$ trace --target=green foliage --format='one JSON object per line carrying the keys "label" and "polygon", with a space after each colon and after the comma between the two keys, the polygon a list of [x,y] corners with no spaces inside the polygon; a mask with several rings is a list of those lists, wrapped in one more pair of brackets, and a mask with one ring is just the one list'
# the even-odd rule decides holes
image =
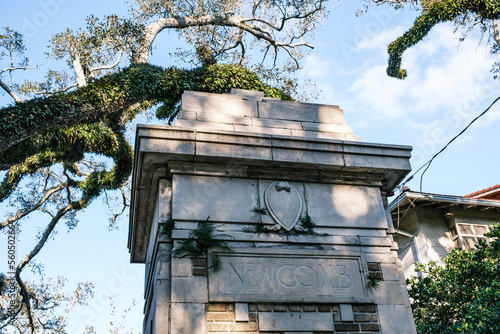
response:
{"label": "green foliage", "polygon": [[378,279],[376,275],[371,274],[367,274],[366,277],[367,281],[366,282],[367,287],[370,288],[377,290],[381,281],[382,280]]}
{"label": "green foliage", "polygon": [[416,324],[419,333],[437,333],[441,334],[456,333],[500,333],[500,225],[491,225],[492,230],[487,236],[493,239],[490,243],[481,241],[475,250],[454,250],[444,258],[446,266],[442,267],[432,263],[425,265],[417,264],[416,270],[424,273],[424,277],[412,277],[407,282]]}
{"label": "green foliage", "polygon": [[263,215],[267,214],[268,212],[266,208],[254,207],[252,208],[252,212]]}
{"label": "green foliage", "polygon": [[389,44],[388,48],[389,58],[387,70],[387,75],[400,79],[404,79],[407,75],[407,71],[401,68],[402,55],[405,51],[422,40],[430,31],[433,27],[439,23],[454,20],[461,16],[471,13],[475,14],[482,20],[492,20],[496,18],[500,15],[500,2],[492,0],[426,0],[421,1],[422,7],[422,13],[414,22],[413,27],[393,42]]}
{"label": "green foliage", "polygon": [[169,218],[164,221],[160,223],[160,226],[158,230],[159,233],[162,234],[170,235],[174,229],[175,228],[175,224],[173,220],[170,218]]}
{"label": "green foliage", "polygon": [[212,250],[213,247],[220,247],[231,250],[227,244],[227,242],[220,239],[234,239],[231,235],[225,234],[215,234],[216,225],[208,221],[210,217],[207,217],[207,220],[199,223],[196,229],[191,232],[186,240],[182,241],[179,247],[173,250],[173,255],[183,257],[188,256],[196,258],[206,256],[210,256],[212,263],[211,267],[208,269],[213,268],[215,272],[221,268],[223,263],[217,253]]}
{"label": "green foliage", "polygon": [[299,219],[303,228],[306,229],[309,234],[313,234],[314,233],[313,229],[316,225],[308,213],[308,211],[306,211],[304,217],[300,217]]}
{"label": "green foliage", "polygon": [[262,215],[264,215],[268,214],[268,210],[266,208],[254,207],[252,208],[252,212],[253,212],[259,215],[259,220],[256,227],[256,232],[259,234],[264,233],[268,233],[271,231],[266,227],[265,227],[262,221]]}
{"label": "green foliage", "polygon": [[14,56],[16,53],[20,59],[19,65],[23,66],[27,64],[27,59],[24,55],[25,50],[26,50],[23,39],[21,34],[7,27],[4,28],[4,33],[0,34],[0,61],[5,57],[10,58],[10,63],[11,67],[15,67],[13,62]]}
{"label": "green foliage", "polygon": [[[131,173],[133,155],[131,147],[126,141],[122,133],[123,123],[135,117],[138,112],[155,103],[162,102],[167,107],[159,109],[158,117],[163,118],[169,117],[180,100],[184,90],[191,90],[218,93],[227,93],[232,88],[264,90],[265,96],[291,100],[289,96],[281,93],[276,89],[263,84],[255,74],[240,66],[214,64],[190,70],[171,68],[165,69],[147,64],[138,64],[129,67],[118,73],[111,74],[73,92],[35,99],[0,109],[0,132],[2,141],[10,141],[27,136],[28,139],[0,154],[0,159],[3,164],[13,164],[0,186],[0,202],[10,195],[24,175],[30,175],[42,168],[58,163],[70,166],[82,158],[85,153],[96,153],[112,158],[115,164],[111,171],[101,171],[93,173],[85,180],[78,183],[77,187],[85,193],[82,200],[72,205],[76,209],[85,207],[105,189],[118,189]],[[36,129],[50,129],[60,121],[65,121],[69,118],[74,119],[76,124],[44,133],[30,138],[29,134]]]}

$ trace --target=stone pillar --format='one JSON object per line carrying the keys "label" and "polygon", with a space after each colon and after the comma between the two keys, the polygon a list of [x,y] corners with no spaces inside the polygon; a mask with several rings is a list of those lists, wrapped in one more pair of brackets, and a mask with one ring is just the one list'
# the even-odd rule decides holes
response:
{"label": "stone pillar", "polygon": [[[184,92],[180,113],[174,126],[138,126],[132,187],[129,243],[132,262],[146,264],[144,333],[171,334],[250,333],[272,334],[313,333],[416,333],[396,246],[392,237],[393,228],[385,209],[386,197],[410,170],[410,147],[360,142],[345,123],[343,111],[336,106],[289,102],[265,98],[261,92],[234,90],[229,94],[222,95],[194,92]],[[186,253],[172,254],[204,224],[215,227],[213,235],[226,243],[227,247],[216,247],[196,257]],[[214,253],[222,266],[214,269]]]}

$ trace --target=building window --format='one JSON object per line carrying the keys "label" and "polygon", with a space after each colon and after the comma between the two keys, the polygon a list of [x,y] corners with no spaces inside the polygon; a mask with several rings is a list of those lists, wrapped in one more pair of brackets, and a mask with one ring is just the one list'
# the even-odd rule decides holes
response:
{"label": "building window", "polygon": [[488,238],[484,236],[489,231],[489,227],[486,225],[472,224],[458,223],[450,229],[452,239],[456,248],[461,249],[475,249],[476,244],[482,239],[487,240]]}

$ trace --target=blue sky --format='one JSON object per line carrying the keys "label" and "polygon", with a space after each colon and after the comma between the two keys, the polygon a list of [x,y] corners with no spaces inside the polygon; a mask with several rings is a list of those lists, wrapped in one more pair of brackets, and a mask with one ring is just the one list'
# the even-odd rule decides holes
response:
{"label": "blue sky", "polygon": [[[408,70],[408,78],[403,81],[388,78],[385,73],[387,44],[411,26],[416,14],[406,9],[396,13],[390,8],[378,7],[359,17],[354,16],[361,2],[332,1],[329,6],[331,11],[322,28],[315,32],[315,49],[303,60],[304,69],[297,75],[303,79],[310,79],[321,92],[321,99],[315,102],[339,105],[344,111],[347,122],[361,141],[410,145],[414,147],[412,165],[415,171],[496,98],[500,87],[489,71],[496,58],[490,54],[479,31],[474,31],[463,43],[459,42],[451,24],[442,24],[434,28],[427,38],[404,55],[402,66]],[[70,279],[69,287],[73,286],[79,281],[92,281],[96,286],[96,297],[88,307],[74,310],[71,319],[74,327],[70,333],[80,333],[86,325],[95,324],[99,333],[107,332],[109,317],[108,296],[114,296],[118,314],[131,304],[133,297],[139,302],[127,319],[127,326],[139,332],[142,326],[143,265],[130,264],[127,246],[128,218],[121,220],[118,231],[107,231],[108,214],[99,199],[80,216],[80,224],[69,233],[64,225],[58,228],[58,232],[37,257],[37,261],[44,263],[46,276],[64,275]],[[487,115],[475,124],[437,159],[424,177],[423,190],[429,192],[462,195],[500,183],[497,176],[500,106],[495,106]],[[7,26],[26,34],[27,54],[33,64],[44,64],[42,70],[22,73],[31,79],[41,77],[46,69],[58,65],[42,56],[51,35],[70,27],[74,29],[83,26],[85,16],[92,14],[99,16],[112,13],[125,14],[128,7],[122,1],[28,0],[3,2],[0,6],[0,26]],[[25,222],[19,241],[19,257],[32,249],[37,226],[43,226],[47,217],[38,216]],[[156,48],[151,63],[164,66],[170,65],[165,46],[177,45],[175,32],[163,32],[155,44]],[[418,191],[418,177],[407,185]],[[0,104],[5,105],[11,102],[6,96],[0,96]],[[0,271],[5,271],[5,262],[1,254]],[[0,212],[5,213],[9,209],[3,204]]]}

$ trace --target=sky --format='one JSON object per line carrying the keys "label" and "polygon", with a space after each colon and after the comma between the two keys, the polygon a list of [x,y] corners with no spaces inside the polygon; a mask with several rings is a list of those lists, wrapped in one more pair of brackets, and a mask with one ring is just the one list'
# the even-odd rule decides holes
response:
{"label": "sky", "polygon": [[[491,54],[480,31],[473,31],[465,41],[459,42],[460,35],[453,33],[454,27],[450,24],[441,24],[434,28],[425,40],[405,53],[402,65],[409,71],[407,80],[397,80],[386,76],[387,44],[408,29],[415,18],[415,12],[408,10],[397,11],[386,7],[375,7],[360,17],[355,15],[362,1],[332,1],[329,5],[330,15],[315,33],[314,48],[303,61],[303,68],[298,74],[298,78],[312,81],[320,92],[318,103],[339,105],[344,111],[347,123],[363,142],[411,145],[413,149],[411,162],[413,170],[417,170],[488,106],[500,93],[499,85],[489,70],[497,58]],[[144,265],[130,264],[127,247],[128,217],[123,218],[116,231],[107,231],[109,215],[100,200],[96,200],[79,218],[79,225],[70,231],[63,225],[57,229],[57,234],[47,244],[37,258],[37,262],[44,263],[46,277],[64,275],[69,279],[68,289],[80,281],[92,281],[95,285],[95,296],[88,306],[75,309],[70,315],[72,327],[69,333],[81,333],[86,325],[95,325],[98,333],[106,333],[109,326],[110,312],[108,297],[114,297],[118,315],[136,299],[138,304],[128,315],[125,325],[135,333],[142,330],[142,310],[144,275]],[[500,105],[496,105],[436,159],[423,178],[423,191],[442,194],[463,195],[500,183],[497,177]],[[41,77],[45,69],[59,65],[43,56],[52,34],[63,31],[68,27],[75,29],[84,25],[86,15],[125,14],[128,6],[119,0],[98,1],[94,0],[26,0],[22,1],[3,1],[0,5],[0,27],[6,26],[25,34],[27,54],[33,64],[43,64],[41,70],[25,72],[12,79]],[[18,258],[32,249],[37,228],[47,221],[47,217],[37,216],[25,222],[18,243]],[[167,66],[171,64],[166,47],[179,45],[174,32],[162,32],[155,44],[156,49],[150,60],[152,64]],[[419,175],[406,185],[415,190],[419,189]],[[5,106],[11,102],[7,96],[0,94],[0,105]],[[4,204],[0,206],[1,216],[13,209]],[[6,261],[1,254],[0,272],[5,272]],[[1,236],[0,241],[5,245],[5,237]]]}

